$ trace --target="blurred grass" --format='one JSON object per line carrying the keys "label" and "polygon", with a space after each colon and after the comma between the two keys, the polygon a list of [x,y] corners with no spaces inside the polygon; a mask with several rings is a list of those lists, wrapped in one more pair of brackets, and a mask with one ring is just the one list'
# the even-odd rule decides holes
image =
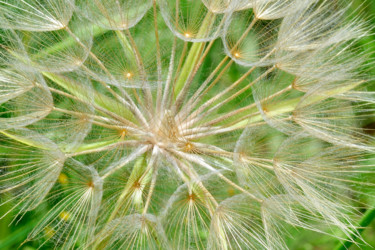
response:
{"label": "blurred grass", "polygon": [[[0,250],[17,249],[24,250],[45,249],[50,249],[54,247],[48,244],[40,247],[40,242],[28,242],[20,246],[25,240],[30,232],[36,224],[47,212],[49,208],[48,205],[44,205],[36,212],[31,212],[19,219],[12,221],[14,214],[10,213],[0,221]],[[299,250],[327,250],[334,249],[339,243],[337,239],[310,231],[296,230],[288,241],[290,249]],[[372,35],[362,41],[364,48],[372,52],[372,58],[375,59],[375,0],[355,0],[352,9],[360,7],[363,11],[364,16],[368,17],[370,27],[372,28]],[[364,239],[368,245],[362,245],[358,246],[352,245],[349,250],[366,250],[375,248],[375,220],[372,220],[362,233]],[[238,78],[243,71],[242,67],[233,66],[229,72],[227,77],[232,81]],[[206,67],[210,67],[211,63],[220,60],[222,53],[213,53],[207,58]],[[7,204],[0,207],[0,216],[6,213],[12,208],[12,204]],[[217,42],[212,50],[220,51],[220,47]],[[5,194],[0,194],[0,201],[6,200]],[[375,67],[371,71],[375,78]],[[203,68],[201,77],[205,76]],[[372,90],[375,90],[375,83],[373,86]],[[375,124],[374,121],[368,121]],[[374,129],[375,126],[369,126]],[[136,32],[133,36],[137,36]]]}

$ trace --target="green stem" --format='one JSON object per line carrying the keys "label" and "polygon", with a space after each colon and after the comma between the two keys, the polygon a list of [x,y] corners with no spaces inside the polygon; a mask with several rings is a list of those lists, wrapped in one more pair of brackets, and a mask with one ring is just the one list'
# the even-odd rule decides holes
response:
{"label": "green stem", "polygon": [[[199,59],[201,51],[202,51],[202,47],[205,43],[201,42],[197,42],[192,44],[192,46],[189,52],[186,60],[183,66],[179,76],[174,86],[174,97],[176,98],[183,88],[189,76],[194,69]],[[198,32],[198,36],[200,35],[204,35],[210,28],[212,24],[215,17],[210,11],[206,16],[202,23],[202,25],[199,31]]]}
{"label": "green stem", "polygon": [[134,56],[132,47],[128,40],[122,31],[116,30],[115,32],[120,43],[123,49],[123,51],[127,58],[129,58],[135,62],[135,58]]}
{"label": "green stem", "polygon": [[199,58],[199,54],[201,50],[204,43],[194,43],[191,48],[188,55],[183,67],[177,80],[174,87],[174,96],[177,97],[184,85],[187,80],[189,75],[193,70]]}
{"label": "green stem", "polygon": [[89,150],[94,150],[99,149],[103,147],[105,147],[109,145],[114,144],[119,142],[119,139],[114,139],[116,140],[103,141],[87,144],[83,144],[74,151],[74,153],[80,153]]}
{"label": "green stem", "polygon": [[[124,105],[109,97],[97,91],[93,91],[89,88],[81,83],[65,77],[52,73],[42,72],[45,77],[46,77],[55,83],[69,92],[76,97],[85,102],[91,103],[94,100],[95,104],[128,120],[135,123],[135,119],[133,115],[129,110],[124,107]],[[92,91],[93,95],[93,100],[91,100],[90,92]]]}
{"label": "green stem", "polygon": [[[300,97],[292,99],[288,100],[287,100],[277,104],[274,105],[276,106],[268,106],[269,110],[268,114],[270,117],[273,116],[279,115],[293,111],[301,100],[301,97]],[[243,128],[252,123],[255,123],[263,120],[262,116],[260,114],[258,115],[252,116],[251,118],[245,119],[229,127],[230,128],[234,130]]]}
{"label": "green stem", "polygon": [[[309,99],[305,99],[303,103],[300,103],[302,97],[298,97],[293,99],[286,100],[279,103],[277,103],[273,106],[267,106],[268,110],[267,115],[271,117],[286,113],[291,112],[299,105],[301,105],[300,108],[302,108],[305,106],[312,105],[330,97],[334,97],[351,90],[363,83],[363,81],[359,81],[342,87],[333,88],[329,90],[324,92],[320,95],[312,95]],[[264,119],[262,117],[260,114],[247,119],[245,119],[229,127],[235,129],[244,128],[247,124],[252,123],[258,122]]]}
{"label": "green stem", "polygon": [[340,242],[335,248],[335,250],[346,250],[358,239],[360,234],[364,231],[366,227],[368,227],[375,217],[375,208],[371,208],[373,209],[368,209],[363,216],[359,223],[359,228],[356,233],[350,235],[350,238],[348,238],[344,241]]}
{"label": "green stem", "polygon": [[[134,184],[138,181],[142,182],[141,186],[145,187],[150,179],[146,177],[141,180],[142,176],[146,175],[150,178],[150,174],[145,172],[147,165],[146,158],[146,154],[142,157],[138,158],[128,179],[129,180],[125,186],[112,211],[103,229],[106,229],[111,222],[117,217],[122,208],[123,210],[124,203],[128,199]],[[94,241],[93,248],[91,249],[104,249],[108,243],[110,233],[106,233],[108,234],[103,236],[105,238],[98,238],[98,240]],[[141,206],[143,202],[142,197],[136,197],[133,200],[136,206]],[[116,226],[111,229],[114,230]],[[125,213],[126,211],[121,210]]]}
{"label": "green stem", "polygon": [[[39,221],[37,220],[33,220],[17,230],[13,232],[8,237],[1,240],[0,241],[0,249],[6,250],[7,249],[13,249],[17,248],[15,246],[20,244],[23,240],[25,240],[22,244],[26,243],[26,241],[27,236],[33,228],[37,225]],[[17,247],[21,249],[21,246]],[[3,233],[3,232],[4,231],[0,232]]]}
{"label": "green stem", "polygon": [[[72,37],[68,37],[68,38],[49,47],[41,51],[37,54],[33,55],[32,59],[37,59],[42,56],[48,54],[52,54],[73,46],[76,42]],[[100,27],[93,25],[92,24],[93,33],[93,37],[99,36],[107,32],[109,30],[106,30]],[[87,27],[83,27],[80,29],[87,29]],[[87,37],[82,37],[82,39],[87,39]],[[90,34],[88,33],[83,33],[88,35]]]}
{"label": "green stem", "polygon": [[0,133],[9,138],[19,142],[26,145],[44,150],[49,150],[50,148],[42,143],[42,142],[36,140],[25,136],[21,134],[17,133],[17,131],[13,131],[11,130],[7,131],[3,130],[0,130]]}

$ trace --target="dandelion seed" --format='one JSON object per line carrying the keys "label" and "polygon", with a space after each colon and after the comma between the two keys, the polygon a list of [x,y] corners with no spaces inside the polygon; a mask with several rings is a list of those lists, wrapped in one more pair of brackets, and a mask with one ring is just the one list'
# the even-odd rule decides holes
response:
{"label": "dandelion seed", "polygon": [[49,0],[45,1],[37,0],[26,1],[24,0],[18,1],[8,0],[0,1],[0,18],[1,28],[7,28],[34,31],[45,31],[58,30],[64,28],[69,22],[74,10],[74,1],[70,0],[65,1],[59,0]]}

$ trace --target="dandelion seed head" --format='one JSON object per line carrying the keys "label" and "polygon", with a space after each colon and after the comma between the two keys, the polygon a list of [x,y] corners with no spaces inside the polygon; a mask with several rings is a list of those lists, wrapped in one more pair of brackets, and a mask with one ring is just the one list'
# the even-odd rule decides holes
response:
{"label": "dandelion seed head", "polygon": [[31,1],[1,1],[0,6],[0,159],[0,193],[7,193],[8,200],[0,204],[12,208],[0,217],[12,214],[19,218],[32,209],[46,211],[26,239],[57,248],[126,249],[287,249],[286,236],[295,227],[354,241],[359,235],[355,219],[365,202],[358,197],[370,197],[374,172],[374,137],[363,128],[373,117],[375,103],[368,72],[373,64],[371,54],[363,48],[361,39],[370,35],[365,22],[355,14],[347,15],[351,10],[344,1],[266,0],[210,0],[178,1],[170,0],[144,1],[126,0],[64,1]]}

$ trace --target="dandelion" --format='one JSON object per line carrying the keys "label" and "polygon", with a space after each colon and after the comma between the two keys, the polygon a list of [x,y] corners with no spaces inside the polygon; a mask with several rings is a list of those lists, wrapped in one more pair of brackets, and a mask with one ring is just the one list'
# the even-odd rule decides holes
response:
{"label": "dandelion", "polygon": [[17,1],[3,0],[0,4],[0,194],[6,198],[0,206],[10,208],[1,217],[13,214],[15,223],[33,210],[46,211],[23,243],[34,242],[38,245],[66,249],[287,249],[286,240],[296,228],[309,230],[358,244],[362,243],[357,222],[363,208],[371,208],[366,202],[372,198],[374,167],[374,137],[364,128],[374,114],[375,94],[368,89],[370,82],[371,54],[361,46],[360,41],[369,35],[367,22],[355,14],[349,14],[351,7],[346,1],[264,0],[146,0]]}

